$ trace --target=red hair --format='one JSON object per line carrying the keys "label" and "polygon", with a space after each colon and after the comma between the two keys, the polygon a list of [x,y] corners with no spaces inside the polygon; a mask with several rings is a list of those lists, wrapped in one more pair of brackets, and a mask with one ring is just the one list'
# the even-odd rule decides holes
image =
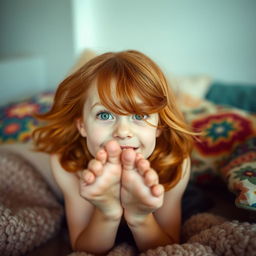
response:
{"label": "red hair", "polygon": [[[86,138],[82,137],[78,131],[76,125],[76,119],[83,117],[83,107],[87,97],[88,90],[95,80],[96,82],[100,99],[102,104],[111,111],[117,114],[142,114],[159,113],[159,126],[162,130],[161,134],[157,139],[155,148],[152,154],[149,158],[151,165],[157,172],[159,176],[160,183],[164,185],[166,190],[170,189],[177,184],[181,177],[182,173],[182,164],[184,159],[189,156],[191,149],[194,134],[185,122],[183,117],[176,105],[174,96],[160,68],[149,58],[143,54],[137,51],[125,51],[121,52],[111,52],[100,55],[94,58],[64,80],[59,86],[55,94],[53,105],[50,111],[42,115],[36,116],[41,120],[46,121],[46,125],[37,129],[33,132],[33,137],[37,150],[53,154],[59,154],[62,167],[69,172],[73,172],[87,168],[88,161],[92,158],[87,148]],[[111,81],[115,78],[115,93],[111,93]],[[136,102],[136,96],[143,101],[143,105]]]}

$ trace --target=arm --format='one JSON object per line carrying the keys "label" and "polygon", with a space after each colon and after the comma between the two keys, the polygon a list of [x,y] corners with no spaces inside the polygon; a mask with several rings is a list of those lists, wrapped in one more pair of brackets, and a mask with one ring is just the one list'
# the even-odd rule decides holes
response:
{"label": "arm", "polygon": [[144,251],[151,248],[155,248],[159,246],[163,246],[168,244],[179,243],[180,230],[181,220],[181,204],[182,196],[184,192],[188,182],[190,174],[190,159],[186,159],[183,163],[183,176],[179,183],[173,188],[165,193],[164,197],[164,201],[162,207],[157,210],[153,213],[144,216],[132,223],[128,223],[129,227],[131,230],[135,239],[137,245],[140,251]]}
{"label": "arm", "polygon": [[89,223],[85,229],[81,232],[77,239],[74,247],[77,251],[81,251],[92,252],[95,254],[101,254],[105,255],[106,252],[113,247],[118,227],[120,222],[120,218],[116,219],[107,218],[102,212],[95,208],[91,219]]}
{"label": "arm", "polygon": [[118,226],[121,219],[116,219],[108,218],[88,201],[80,196],[79,185],[79,178],[76,174],[65,171],[61,166],[57,155],[53,155],[51,158],[52,171],[57,183],[62,191],[64,196],[66,216],[68,225],[70,238],[72,247],[74,250],[92,252],[95,254],[101,254],[111,249],[114,243]]}

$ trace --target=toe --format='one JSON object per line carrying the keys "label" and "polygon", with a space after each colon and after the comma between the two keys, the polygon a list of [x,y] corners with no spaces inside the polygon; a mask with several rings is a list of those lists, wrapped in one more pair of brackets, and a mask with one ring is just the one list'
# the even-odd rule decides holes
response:
{"label": "toe", "polygon": [[157,185],[158,183],[158,176],[156,172],[154,170],[150,169],[151,170],[146,171],[144,175],[144,179],[145,183],[148,187],[150,187],[154,185]]}
{"label": "toe", "polygon": [[141,153],[137,153],[136,156],[136,162],[139,162],[142,158],[143,160],[143,157]]}
{"label": "toe", "polygon": [[121,150],[120,145],[115,141],[109,141],[105,146],[105,150],[107,154],[107,158],[108,162],[112,163],[113,164],[120,164],[120,160]]}
{"label": "toe", "polygon": [[160,184],[156,184],[158,185],[155,185],[151,187],[151,191],[152,195],[156,197],[160,197],[164,192],[164,187]]}
{"label": "toe", "polygon": [[102,163],[99,161],[95,159],[93,159],[89,162],[88,167],[88,169],[96,176],[100,176],[102,174],[103,168]]}
{"label": "toe", "polygon": [[95,176],[91,171],[87,170],[86,169],[83,173],[83,180],[87,185],[88,183],[88,185],[93,183],[95,180]]}
{"label": "toe", "polygon": [[136,164],[138,170],[140,174],[140,175],[144,176],[145,172],[149,170],[150,168],[150,164],[148,160],[141,158],[143,159],[139,159]]}
{"label": "toe", "polygon": [[107,159],[107,151],[106,153],[105,149],[100,149],[97,153],[96,155],[96,159],[102,163],[104,165],[106,163]]}
{"label": "toe", "polygon": [[133,170],[135,169],[135,165],[136,155],[135,151],[131,149],[125,149],[127,150],[123,150],[121,158],[123,166],[123,169],[126,170]]}

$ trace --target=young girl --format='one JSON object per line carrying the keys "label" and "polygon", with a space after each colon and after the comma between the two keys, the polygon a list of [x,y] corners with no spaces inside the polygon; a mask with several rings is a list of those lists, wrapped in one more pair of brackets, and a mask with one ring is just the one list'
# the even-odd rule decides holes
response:
{"label": "young girl", "polygon": [[193,134],[185,123],[181,114],[176,107],[174,97],[161,70],[154,62],[142,53],[135,51],[124,51],[115,53],[111,52],[100,55],[91,60],[61,83],[56,92],[52,109],[47,113],[39,117],[47,122],[47,126],[36,129],[33,135],[38,150],[49,153],[51,157],[52,172],[64,196],[66,214],[71,243],[74,250],[79,251],[84,251],[96,254],[105,254],[113,247],[119,226],[122,218],[126,222],[140,251],[179,242],[181,219],[181,199],[189,179],[190,171],[190,163],[189,156]]}

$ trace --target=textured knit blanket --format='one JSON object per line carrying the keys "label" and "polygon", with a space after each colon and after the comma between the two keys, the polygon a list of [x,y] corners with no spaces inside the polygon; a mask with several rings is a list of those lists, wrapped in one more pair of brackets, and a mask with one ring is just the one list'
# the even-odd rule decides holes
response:
{"label": "textured knit blanket", "polygon": [[[176,244],[159,247],[155,249],[151,249],[143,253],[138,253],[135,248],[125,243],[115,247],[106,256],[256,256],[256,224],[252,224],[245,222],[241,223],[235,220],[233,221],[228,221],[223,218],[222,217],[207,213],[200,213],[202,214],[197,214],[189,218],[185,223],[182,228],[183,241],[186,241],[181,244]],[[82,252],[74,252],[67,256],[93,256],[93,254]]]}
{"label": "textured knit blanket", "polygon": [[16,154],[5,151],[0,151],[0,256],[15,255],[22,255],[45,242],[56,234],[60,226],[63,213],[63,208],[58,202],[55,196],[49,188],[48,185],[32,165]]}
{"label": "textured knit blanket", "polygon": [[[63,215],[63,207],[58,202],[55,196],[49,188],[47,183],[39,174],[33,166],[21,157],[12,153],[5,151],[0,151],[0,256],[17,255],[24,255],[29,251],[43,243],[56,234],[59,229]],[[108,256],[134,256],[138,255],[143,256],[214,256],[256,256],[256,224],[236,221],[228,221],[222,217],[207,213],[202,213],[190,217],[184,224],[182,228],[182,244],[169,245],[149,250],[143,253],[138,253],[135,248],[127,244],[122,244],[115,247],[108,253]],[[68,256],[90,256],[91,254],[84,252],[73,252]]]}

